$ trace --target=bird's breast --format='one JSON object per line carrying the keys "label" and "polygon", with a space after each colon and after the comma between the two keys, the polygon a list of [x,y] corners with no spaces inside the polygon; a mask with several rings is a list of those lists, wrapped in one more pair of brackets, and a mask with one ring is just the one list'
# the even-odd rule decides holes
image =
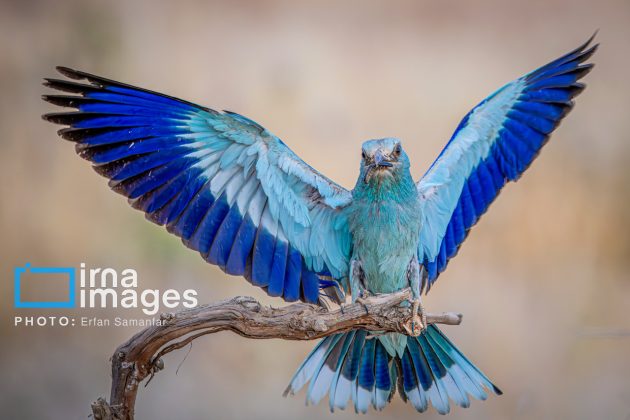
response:
{"label": "bird's breast", "polygon": [[399,203],[387,201],[381,202],[369,202],[358,203],[352,212],[350,219],[350,229],[353,236],[353,258],[358,259],[361,263],[365,277],[366,288],[373,293],[390,293],[407,286],[408,281],[406,277],[408,265],[413,256],[417,253],[421,220],[418,207],[415,202]]}

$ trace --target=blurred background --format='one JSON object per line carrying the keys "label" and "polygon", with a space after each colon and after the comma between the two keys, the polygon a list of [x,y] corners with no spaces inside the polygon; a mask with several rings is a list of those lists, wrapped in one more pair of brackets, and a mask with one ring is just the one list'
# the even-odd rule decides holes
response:
{"label": "blurred background", "polygon": [[[251,295],[273,305],[283,305],[239,278],[225,275],[127,205],[123,197],[109,191],[106,184],[40,116],[55,109],[41,100],[43,77],[55,77],[54,65],[65,65],[162,92],[215,108],[233,110],[255,119],[284,140],[300,157],[347,188],[353,187],[358,171],[361,141],[384,136],[402,137],[416,177],[422,176],[467,110],[501,85],[578,46],[599,27],[596,69],[585,79],[589,86],[536,162],[517,185],[509,185],[476,228],[424,302],[429,311],[455,310],[465,314],[462,326],[443,328],[451,338],[506,394],[451,411],[452,418],[630,419],[630,140],[630,84],[628,80],[630,32],[629,1],[477,1],[221,2],[89,1],[58,1],[0,2],[0,232],[1,285],[0,410],[7,419],[79,419],[88,417],[90,401],[110,394],[109,356],[139,328],[14,327],[14,315],[38,315],[38,311],[13,309],[13,267],[25,264],[136,268],[141,288],[197,289],[202,304],[237,295]],[[196,340],[185,362],[186,348],[166,356],[166,369],[138,393],[138,419],[237,419],[241,418],[312,419],[329,416],[327,403],[305,408],[303,393],[287,400],[281,395],[292,373],[315,343],[247,340],[227,332]],[[382,413],[369,413],[368,418],[419,418],[419,414],[398,398]],[[139,311],[74,310],[73,316],[142,316]],[[355,418],[351,410],[333,415],[336,419]],[[49,310],[41,314],[57,315],[69,312]],[[421,418],[438,418],[432,409]]]}

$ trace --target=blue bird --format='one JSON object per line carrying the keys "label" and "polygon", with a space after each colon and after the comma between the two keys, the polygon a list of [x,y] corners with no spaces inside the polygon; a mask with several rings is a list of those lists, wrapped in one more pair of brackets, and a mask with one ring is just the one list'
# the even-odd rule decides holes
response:
{"label": "blue bird", "polygon": [[594,65],[584,63],[598,48],[589,41],[571,52],[501,87],[466,115],[435,162],[417,184],[411,176],[409,159],[398,139],[386,138],[364,142],[359,176],[353,191],[344,189],[301,160],[280,139],[254,121],[231,111],[220,112],[175,98],[63,67],[57,70],[69,79],[46,79],[45,85],[65,93],[43,96],[46,101],[76,111],[45,114],[43,119],[68,126],[59,131],[60,136],[75,143],[76,152],[109,180],[110,188],[127,197],[132,206],[182,239],[183,243],[229,274],[242,276],[268,293],[290,302],[299,300],[317,304],[327,298],[341,304],[349,292],[354,302],[370,294],[387,293],[411,287],[414,321],[423,328],[419,336],[358,330],[323,338],[299,368],[285,392],[293,394],[308,383],[307,403],[316,403],[328,395],[330,409],[344,409],[351,400],[356,412],[366,412],[370,405],[381,411],[397,392],[420,413],[431,405],[441,414],[449,413],[451,403],[468,408],[471,397],[481,400],[502,392],[452,344],[435,325],[426,325],[418,314],[421,293],[429,290],[457,252],[468,233],[508,181],[516,181],[529,166],[585,86],[578,82]]}

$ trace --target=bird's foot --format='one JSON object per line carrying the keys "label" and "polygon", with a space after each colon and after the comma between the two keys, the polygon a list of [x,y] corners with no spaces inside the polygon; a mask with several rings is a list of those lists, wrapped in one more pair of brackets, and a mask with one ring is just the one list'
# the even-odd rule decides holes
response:
{"label": "bird's foot", "polygon": [[361,289],[359,296],[358,296],[354,299],[353,303],[358,303],[362,306],[368,316],[369,314],[369,307],[367,303],[367,300],[370,295],[368,291],[364,289],[362,291]]}
{"label": "bird's foot", "polygon": [[412,301],[412,313],[410,319],[405,323],[404,328],[409,335],[413,336],[417,336],[421,334],[427,327],[426,314],[420,299],[418,298],[413,300]]}
{"label": "bird's foot", "polygon": [[344,303],[340,304],[340,309],[342,314],[345,314],[346,311],[349,306],[355,303],[359,303],[363,308],[369,316],[369,307],[367,303],[367,298],[371,295],[366,290],[362,290],[359,295],[355,298],[353,298],[351,303]]}

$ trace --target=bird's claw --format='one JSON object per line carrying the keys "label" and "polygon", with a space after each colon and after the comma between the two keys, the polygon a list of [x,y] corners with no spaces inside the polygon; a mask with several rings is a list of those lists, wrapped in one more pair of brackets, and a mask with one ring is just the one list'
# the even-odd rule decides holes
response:
{"label": "bird's claw", "polygon": [[367,296],[365,294],[356,298],[355,302],[361,304],[361,305],[364,309],[366,311],[366,315],[369,315],[369,308],[366,300],[367,298]]}
{"label": "bird's claw", "polygon": [[367,290],[363,289],[364,290],[360,290],[360,294],[354,299],[353,303],[358,303],[362,306],[368,316],[369,314],[369,307],[367,303],[367,300],[370,295]]}
{"label": "bird's claw", "polygon": [[410,319],[404,326],[404,328],[409,335],[413,336],[417,336],[421,334],[427,327],[426,314],[419,298],[412,301],[412,313]]}

